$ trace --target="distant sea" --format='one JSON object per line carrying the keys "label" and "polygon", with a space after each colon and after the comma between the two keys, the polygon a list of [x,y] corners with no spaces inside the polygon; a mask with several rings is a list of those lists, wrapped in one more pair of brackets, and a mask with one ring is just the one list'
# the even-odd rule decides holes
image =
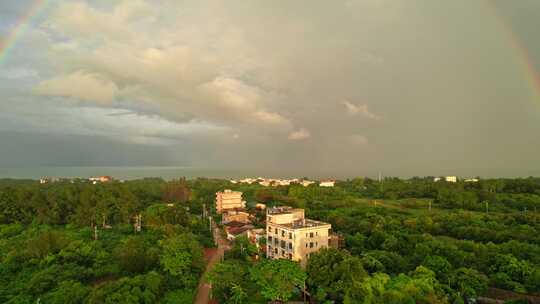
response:
{"label": "distant sea", "polygon": [[[20,167],[0,168],[0,178],[29,179],[39,179],[43,177],[86,178],[93,176],[111,176],[116,179],[129,180],[156,177],[168,180],[177,179],[183,177],[190,179],[201,177],[212,178],[227,178],[236,179],[248,177],[287,178],[301,178],[305,177],[316,180],[325,179],[343,179],[358,177],[365,177],[378,178],[378,172],[369,172],[352,168],[347,172],[342,171],[332,172],[314,169],[306,170],[282,169],[275,168],[253,169],[235,169],[213,168],[168,166],[99,166],[83,167],[67,166],[65,167]],[[458,170],[440,170],[441,174],[434,174],[430,172],[407,172],[410,170],[392,170],[398,174],[382,171],[382,176],[398,176],[404,178],[415,176],[434,176],[457,175],[461,177],[472,177],[479,176],[479,172],[484,172],[480,176],[484,178],[493,177],[517,177],[540,176],[540,170],[534,169],[526,169],[510,170],[510,172],[517,172],[521,174],[514,174],[506,172],[501,172],[493,168],[483,169],[462,168]]]}
{"label": "distant sea", "polygon": [[200,177],[217,178],[237,178],[252,177],[287,178],[298,178],[307,177],[315,179],[334,178],[345,178],[348,176],[337,176],[321,172],[303,172],[305,171],[289,172],[272,169],[244,169],[240,170],[228,169],[214,169],[190,167],[155,167],[151,166],[129,167],[125,166],[121,167],[108,166],[106,167],[28,167],[0,168],[0,178],[31,179],[39,179],[43,177],[87,178],[93,176],[111,176],[116,179],[127,180],[139,179],[153,177],[158,177],[169,180],[185,177],[189,179]]}

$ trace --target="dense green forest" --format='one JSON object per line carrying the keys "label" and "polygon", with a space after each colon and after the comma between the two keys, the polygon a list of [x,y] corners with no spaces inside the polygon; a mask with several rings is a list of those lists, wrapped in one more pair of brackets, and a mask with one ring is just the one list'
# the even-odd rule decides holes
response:
{"label": "dense green forest", "polygon": [[[202,204],[195,200],[189,200],[190,193],[184,182],[166,183],[158,178],[130,182],[92,185],[81,181],[40,185],[35,182],[4,180],[0,184],[0,303],[191,303],[201,274],[204,269],[203,248],[213,244],[208,222],[201,217]],[[135,230],[133,218],[140,215],[144,221],[140,233]],[[168,206],[163,203],[177,202],[173,207]]]}
{"label": "dense green forest", "polygon": [[[254,260],[255,248],[245,239],[237,240],[222,262],[205,278],[213,283],[213,295],[222,303],[264,303],[268,300],[302,299],[302,288],[320,303],[459,303],[468,298],[487,295],[490,287],[534,295],[540,293],[540,203],[540,179],[490,179],[472,183],[433,182],[433,178],[387,179],[380,181],[360,178],[337,183],[333,188],[297,185],[273,187],[229,183],[225,180],[201,179],[167,182],[160,179],[148,179],[92,185],[82,180],[41,185],[31,180],[0,180],[0,303],[191,303],[204,267],[203,248],[213,246],[209,223],[202,215],[204,207],[211,210],[216,191],[227,188],[242,191],[249,206],[256,202],[305,208],[307,217],[327,221],[345,239],[345,248],[324,250],[312,256],[304,270],[291,261]],[[138,232],[134,224],[139,215],[142,219],[142,229]]]}

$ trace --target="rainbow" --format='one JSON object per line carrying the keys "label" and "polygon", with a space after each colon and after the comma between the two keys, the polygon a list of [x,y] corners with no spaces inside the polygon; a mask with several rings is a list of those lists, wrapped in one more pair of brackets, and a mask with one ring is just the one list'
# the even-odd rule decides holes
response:
{"label": "rainbow", "polygon": [[486,0],[485,3],[487,7],[492,13],[494,17],[498,22],[500,24],[501,30],[505,34],[509,44],[516,54],[520,63],[522,64],[524,72],[524,76],[528,83],[528,84],[532,91],[533,97],[540,101],[540,75],[536,68],[529,51],[512,29],[510,22],[501,14],[499,9],[491,0]]}
{"label": "rainbow", "polygon": [[524,69],[526,73],[526,78],[528,81],[530,86],[536,95],[536,96],[540,101],[540,75],[536,68],[531,56],[528,50],[521,44],[519,40],[513,33],[510,37],[511,44],[518,54],[521,61],[524,66]]}
{"label": "rainbow", "polygon": [[17,20],[16,24],[8,35],[4,39],[0,39],[0,66],[5,60],[5,59],[16,44],[19,39],[23,36],[29,27],[32,20],[38,16],[44,9],[47,5],[50,0],[34,0],[27,11]]}

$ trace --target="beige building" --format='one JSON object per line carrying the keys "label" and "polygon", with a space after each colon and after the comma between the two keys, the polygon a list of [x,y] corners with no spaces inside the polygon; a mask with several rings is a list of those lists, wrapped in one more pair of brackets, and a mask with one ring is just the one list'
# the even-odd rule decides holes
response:
{"label": "beige building", "polygon": [[216,207],[217,213],[221,213],[226,210],[245,209],[245,201],[242,200],[242,192],[234,191],[228,189],[221,192],[216,192]]}
{"label": "beige building", "polygon": [[266,217],[267,247],[267,258],[285,258],[300,262],[304,264],[311,254],[329,246],[329,236],[331,225],[326,223],[304,218],[304,209],[294,209],[290,207],[276,207],[267,209]]}

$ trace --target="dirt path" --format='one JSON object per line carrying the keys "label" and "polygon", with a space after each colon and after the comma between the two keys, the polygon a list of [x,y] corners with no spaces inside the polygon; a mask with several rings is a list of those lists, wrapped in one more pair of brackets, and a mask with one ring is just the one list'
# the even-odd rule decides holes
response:
{"label": "dirt path", "polygon": [[208,304],[210,300],[211,285],[203,280],[207,272],[211,270],[214,265],[218,262],[222,260],[225,250],[228,250],[228,242],[222,238],[219,228],[214,227],[214,239],[217,240],[218,246],[217,250],[213,251],[211,256],[209,256],[208,263],[205,272],[202,277],[198,287],[197,295],[195,299],[194,304]]}

